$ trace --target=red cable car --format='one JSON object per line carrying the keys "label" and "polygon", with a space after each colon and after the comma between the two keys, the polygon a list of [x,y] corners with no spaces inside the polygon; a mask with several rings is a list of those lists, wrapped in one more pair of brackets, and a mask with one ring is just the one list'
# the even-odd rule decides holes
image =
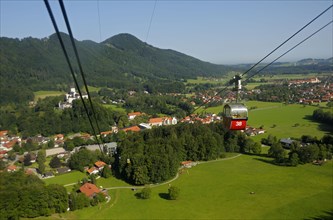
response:
{"label": "red cable car", "polygon": [[223,111],[223,122],[225,127],[230,130],[245,130],[246,126],[246,123],[248,119],[248,111],[246,107],[243,104],[239,103],[231,103],[225,105]]}

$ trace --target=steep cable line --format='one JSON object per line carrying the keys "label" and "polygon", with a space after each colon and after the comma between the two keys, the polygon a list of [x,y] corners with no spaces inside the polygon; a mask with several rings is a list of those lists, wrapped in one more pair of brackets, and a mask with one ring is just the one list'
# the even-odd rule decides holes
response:
{"label": "steep cable line", "polygon": [[[68,65],[78,91],[86,113],[88,117],[89,123],[93,131],[96,140],[101,152],[104,153],[100,145],[100,142],[101,138],[98,138],[97,134],[90,115],[87,107],[82,95],[82,93],[77,80],[71,63],[65,46],[63,41],[56,21],[49,3],[48,0],[44,0],[47,9],[53,25],[55,29],[56,33],[61,45],[61,47],[63,51]],[[64,17],[71,41],[75,54],[83,80],[88,97],[93,116],[99,133],[101,133],[100,130],[96,116],[94,108],[92,103],[87,85],[83,71],[76,47],[73,35],[70,26],[69,22],[64,5],[62,0],[58,0]]]}

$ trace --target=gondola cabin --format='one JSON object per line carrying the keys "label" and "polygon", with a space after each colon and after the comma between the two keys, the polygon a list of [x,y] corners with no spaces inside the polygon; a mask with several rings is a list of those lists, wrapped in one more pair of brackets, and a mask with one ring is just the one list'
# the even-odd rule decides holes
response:
{"label": "gondola cabin", "polygon": [[223,111],[223,122],[225,127],[230,130],[245,130],[248,117],[248,111],[246,107],[243,104],[239,103],[231,103],[225,105]]}

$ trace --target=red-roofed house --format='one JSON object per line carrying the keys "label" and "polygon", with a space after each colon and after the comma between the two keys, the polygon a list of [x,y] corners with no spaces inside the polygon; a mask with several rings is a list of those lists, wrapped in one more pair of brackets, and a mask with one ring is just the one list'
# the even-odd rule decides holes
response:
{"label": "red-roofed house", "polygon": [[55,134],[54,141],[63,140],[64,140],[64,135],[62,134],[57,134],[56,136]]}
{"label": "red-roofed house", "polygon": [[96,168],[100,171],[103,169],[106,164],[106,163],[102,161],[99,161],[95,162],[95,164]]}
{"label": "red-roofed house", "polygon": [[15,165],[11,165],[7,167],[7,171],[10,172],[14,172],[18,169],[17,168]]}
{"label": "red-roofed house", "polygon": [[140,112],[131,112],[133,113],[128,113],[128,118],[129,120],[133,120],[136,116],[139,116],[143,114]]}
{"label": "red-roofed house", "polygon": [[97,195],[97,194],[101,192],[101,191],[96,185],[89,183],[85,183],[85,184],[81,186],[79,190],[80,190],[80,192],[84,193],[87,197],[92,198]]}
{"label": "red-roofed house", "polygon": [[101,132],[101,134],[104,138],[105,137],[108,135],[112,134],[113,132],[111,129],[110,131],[107,131]]}
{"label": "red-roofed house", "polygon": [[177,120],[175,117],[168,117],[170,118],[166,117],[165,117],[163,121],[163,125],[173,125],[177,124],[178,121]]}
{"label": "red-roofed house", "polygon": [[92,167],[86,171],[91,175],[94,174],[96,174],[100,171],[95,167]]}
{"label": "red-roofed house", "polygon": [[196,165],[196,163],[192,161],[184,161],[182,162],[181,163],[182,167],[187,168],[191,168],[191,167]]}
{"label": "red-roofed house", "polygon": [[8,135],[8,130],[1,130],[0,133],[0,138],[4,137]]}
{"label": "red-roofed house", "polygon": [[123,131],[127,132],[132,131],[133,132],[137,132],[141,130],[138,126],[134,126],[130,127],[122,129]]}
{"label": "red-roofed house", "polygon": [[163,118],[152,118],[150,119],[149,120],[149,125],[152,126],[162,126],[163,124]]}

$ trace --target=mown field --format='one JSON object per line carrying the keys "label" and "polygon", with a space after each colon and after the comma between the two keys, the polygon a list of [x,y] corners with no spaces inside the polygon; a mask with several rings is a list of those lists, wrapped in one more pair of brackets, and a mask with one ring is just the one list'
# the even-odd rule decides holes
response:
{"label": "mown field", "polygon": [[44,99],[45,97],[52,96],[58,96],[66,94],[64,93],[66,92],[54,91],[38,91],[34,92],[35,97],[35,101],[37,101],[39,99]]}
{"label": "mown field", "polygon": [[317,166],[309,164],[296,167],[284,167],[272,165],[269,159],[257,156],[242,155],[234,159],[219,161],[197,165],[182,174],[171,184],[180,188],[180,196],[178,200],[172,201],[165,198],[169,185],[160,186],[153,188],[151,198],[147,200],[140,200],[134,195],[138,192],[130,189],[114,189],[109,191],[111,198],[110,202],[96,207],[92,207],[51,217],[51,218],[74,219],[311,219],[316,217],[325,216],[325,212],[331,210],[333,206],[332,177],[332,160],[322,166]]}
{"label": "mown field", "polygon": [[123,108],[115,104],[103,104],[103,106],[112,110],[115,111],[126,113],[126,109]]}

